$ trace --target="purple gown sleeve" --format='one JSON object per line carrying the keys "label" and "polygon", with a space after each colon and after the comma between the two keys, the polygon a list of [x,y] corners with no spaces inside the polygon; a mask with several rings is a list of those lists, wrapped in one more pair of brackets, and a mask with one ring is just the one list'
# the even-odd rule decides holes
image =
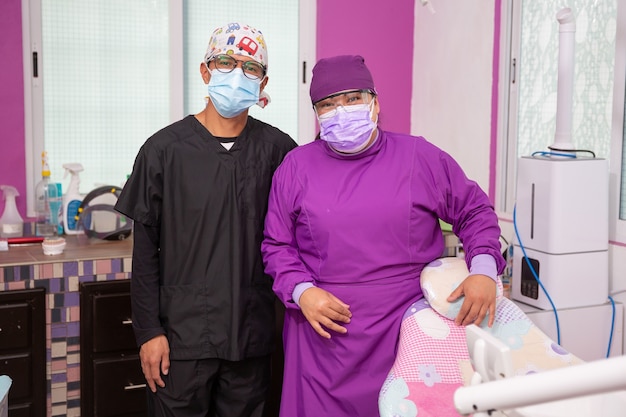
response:
{"label": "purple gown sleeve", "polygon": [[265,221],[264,240],[262,244],[262,252],[266,273],[274,279],[273,290],[287,308],[299,308],[293,299],[293,293],[297,284],[307,282],[313,282],[313,278],[301,260],[299,254],[295,229],[297,215],[296,210],[302,188],[292,158],[288,155],[274,174],[268,204],[268,210]]}
{"label": "purple gown sleeve", "polygon": [[[468,179],[463,170],[453,158],[442,151],[440,158],[442,172],[440,178],[448,184],[439,184],[442,190],[447,190],[440,203],[439,216],[446,222],[452,224],[454,233],[458,236],[463,245],[465,251],[469,269],[472,270],[472,260],[479,255],[490,255],[496,262],[496,274],[502,273],[505,263],[500,250],[500,229],[497,216],[487,195],[476,182]],[[474,268],[478,268],[477,264]]]}

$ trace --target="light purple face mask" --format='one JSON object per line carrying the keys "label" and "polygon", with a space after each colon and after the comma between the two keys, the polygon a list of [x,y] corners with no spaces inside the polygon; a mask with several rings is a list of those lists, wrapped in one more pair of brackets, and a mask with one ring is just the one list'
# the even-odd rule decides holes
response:
{"label": "light purple face mask", "polygon": [[320,138],[328,143],[331,147],[337,151],[345,153],[355,153],[363,150],[367,144],[376,125],[372,118],[372,103],[354,105],[345,107],[339,106],[336,111],[328,115],[317,116],[320,126]]}

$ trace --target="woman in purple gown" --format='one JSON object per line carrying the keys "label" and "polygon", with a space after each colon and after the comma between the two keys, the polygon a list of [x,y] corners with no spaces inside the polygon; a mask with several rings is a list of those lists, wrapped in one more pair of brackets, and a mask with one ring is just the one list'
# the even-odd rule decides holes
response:
{"label": "woman in purple gown", "polygon": [[320,60],[314,68],[310,90],[311,98],[320,126],[320,139],[292,150],[274,174],[262,248],[266,272],[274,279],[273,289],[286,307],[284,330],[285,365],[280,417],[373,417],[378,416],[378,393],[393,363],[401,320],[407,307],[423,296],[418,279],[424,266],[442,255],[445,244],[438,219],[453,225],[453,230],[463,243],[470,274],[463,284],[451,293],[449,300],[465,297],[456,322],[460,324],[480,323],[488,314],[491,321],[495,310],[496,278],[504,265],[500,250],[498,220],[487,196],[475,182],[468,179],[458,164],[446,153],[423,138],[385,131],[376,126],[380,107],[371,73],[360,56],[344,55]]}

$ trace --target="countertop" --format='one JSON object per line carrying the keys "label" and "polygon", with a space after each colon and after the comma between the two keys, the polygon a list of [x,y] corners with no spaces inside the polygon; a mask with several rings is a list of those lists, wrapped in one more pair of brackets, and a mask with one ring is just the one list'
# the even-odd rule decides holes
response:
{"label": "countertop", "polygon": [[66,246],[64,252],[58,255],[44,255],[42,248],[41,243],[9,245],[9,251],[0,251],[0,267],[5,266],[25,265],[45,263],[116,258],[132,257],[132,235],[127,239],[119,241],[109,241],[93,238],[89,238],[84,235],[72,235],[70,236],[63,236],[66,240]]}

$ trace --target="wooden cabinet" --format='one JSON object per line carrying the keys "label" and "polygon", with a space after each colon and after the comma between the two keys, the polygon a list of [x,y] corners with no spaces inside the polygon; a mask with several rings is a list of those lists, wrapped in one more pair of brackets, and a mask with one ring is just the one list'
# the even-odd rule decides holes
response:
{"label": "wooden cabinet", "polygon": [[[80,285],[80,304],[81,318],[80,322],[81,390],[81,417],[146,416],[146,398],[145,381],[141,368],[132,328],[130,294],[130,280],[117,280],[115,281],[87,282]],[[276,351],[272,357],[272,377],[264,417],[277,417],[279,409],[283,366],[282,331],[284,306],[276,300]]]}
{"label": "wooden cabinet", "polygon": [[8,375],[12,380],[8,398],[8,417],[28,417],[42,416],[46,414],[46,383],[45,324],[45,291],[42,287],[37,289],[19,290],[0,292],[0,375]]}
{"label": "wooden cabinet", "polygon": [[146,401],[145,380],[142,372],[132,327],[130,295],[130,280],[107,281],[82,283],[80,287],[80,303],[81,319],[80,323],[81,389],[81,417],[145,416],[146,411]]}

